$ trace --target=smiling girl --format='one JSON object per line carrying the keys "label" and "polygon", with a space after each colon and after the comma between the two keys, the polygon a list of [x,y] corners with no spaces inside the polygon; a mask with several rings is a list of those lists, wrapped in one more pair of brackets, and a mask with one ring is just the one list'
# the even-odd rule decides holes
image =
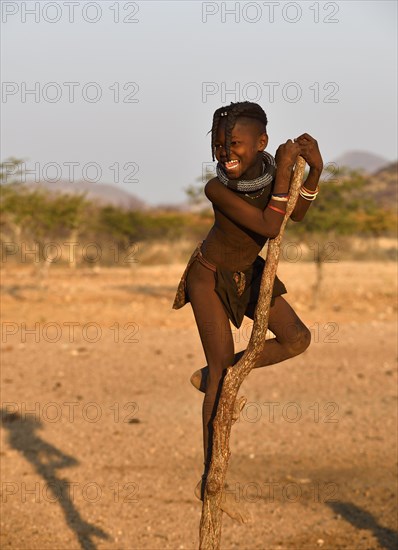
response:
{"label": "smiling girl", "polygon": [[[244,316],[254,319],[265,261],[259,255],[267,240],[278,235],[286,210],[292,171],[298,155],[303,156],[310,168],[308,176],[302,187],[295,207],[290,217],[293,221],[300,222],[319,191],[318,183],[324,165],[316,140],[306,133],[279,146],[274,159],[265,149],[268,143],[267,117],[260,105],[249,102],[239,102],[216,110],[213,117],[211,149],[217,160],[217,177],[210,180],[205,187],[206,197],[212,202],[215,218],[214,223],[205,240],[198,244],[189,260],[178,287],[173,308],[178,309],[190,301],[208,365],[194,373],[190,380],[196,388],[205,393],[202,412],[203,424],[204,472],[195,494],[202,499],[211,459],[212,423],[215,416],[225,368],[237,363],[244,351],[235,354],[230,321],[239,329]],[[263,350],[253,368],[258,368],[278,363],[304,352],[310,344],[310,332],[281,294],[288,292],[279,278],[275,276],[268,325],[275,337],[265,341]],[[224,495],[221,507],[230,516],[242,522],[247,521],[247,515],[238,505],[233,494]],[[242,398],[236,403],[235,420],[244,404]]]}

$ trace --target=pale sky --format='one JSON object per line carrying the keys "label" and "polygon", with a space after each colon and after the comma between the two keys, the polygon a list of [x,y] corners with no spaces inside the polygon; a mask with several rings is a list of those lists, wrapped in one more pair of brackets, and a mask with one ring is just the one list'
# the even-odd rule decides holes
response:
{"label": "pale sky", "polygon": [[392,161],[397,157],[396,97],[397,93],[397,47],[396,35],[397,5],[395,1],[205,2],[198,1],[90,2],[65,2],[2,2],[2,45],[1,161],[10,156],[27,159],[26,168],[33,169],[36,163],[40,178],[98,179],[98,183],[115,183],[132,193],[149,204],[182,202],[186,200],[184,189],[202,175],[203,168],[214,169],[211,157],[209,132],[214,110],[233,101],[257,101],[268,114],[269,153],[273,154],[280,143],[307,131],[318,140],[325,164],[350,149],[370,151]]}

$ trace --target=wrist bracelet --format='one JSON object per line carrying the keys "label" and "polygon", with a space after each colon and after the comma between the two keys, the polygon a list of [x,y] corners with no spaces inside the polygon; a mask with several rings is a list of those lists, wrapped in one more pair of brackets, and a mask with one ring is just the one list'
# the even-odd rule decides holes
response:
{"label": "wrist bracelet", "polygon": [[285,215],[287,213],[281,209],[278,208],[268,204],[268,206],[267,207],[281,214]]}
{"label": "wrist bracelet", "polygon": [[301,188],[301,190],[307,194],[311,195],[318,194],[319,190],[319,186],[318,184],[316,188],[313,192],[313,190],[309,190],[302,185]]}
{"label": "wrist bracelet", "polygon": [[272,200],[283,202],[287,202],[289,199],[290,195],[284,196],[283,197],[276,195],[272,194],[271,197]]}
{"label": "wrist bracelet", "polygon": [[311,195],[303,193],[301,189],[300,188],[299,194],[301,197],[309,201],[314,201],[316,199],[317,195],[318,194],[313,194]]}

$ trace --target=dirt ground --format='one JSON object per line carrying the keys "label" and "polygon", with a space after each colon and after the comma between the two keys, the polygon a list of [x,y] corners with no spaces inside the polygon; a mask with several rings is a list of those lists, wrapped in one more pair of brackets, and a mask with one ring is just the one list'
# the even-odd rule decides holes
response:
{"label": "dirt ground", "polygon": [[[138,264],[133,269],[96,267],[75,270],[52,266],[42,288],[38,288],[31,266],[5,266],[2,279],[2,469],[1,547],[17,549],[198,549],[201,505],[192,494],[202,468],[201,395],[189,384],[190,373],[206,364],[190,304],[177,311],[170,308],[185,264],[146,267]],[[285,297],[313,333],[311,346],[299,357],[251,373],[241,390],[249,402],[232,430],[229,488],[252,514],[253,523],[242,526],[223,515],[222,549],[389,549],[397,548],[396,492],[397,426],[396,268],[394,263],[348,262],[324,263],[324,291],[317,309],[310,309],[311,286],[315,281],[315,265],[303,262],[279,264],[278,275],[289,290]],[[246,317],[240,330],[233,329],[237,352],[247,346],[252,324]]]}

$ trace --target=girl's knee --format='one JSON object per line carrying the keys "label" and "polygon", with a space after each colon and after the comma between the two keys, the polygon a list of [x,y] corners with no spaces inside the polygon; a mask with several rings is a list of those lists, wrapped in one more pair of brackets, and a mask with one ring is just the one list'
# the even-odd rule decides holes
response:
{"label": "girl's knee", "polygon": [[309,329],[304,325],[295,326],[295,330],[293,334],[289,337],[287,342],[287,346],[289,350],[293,356],[298,355],[304,352],[309,346],[311,342],[311,333]]}
{"label": "girl's knee", "polygon": [[306,350],[309,346],[311,342],[311,332],[304,324],[300,333],[302,335],[300,336],[301,342],[302,352]]}

